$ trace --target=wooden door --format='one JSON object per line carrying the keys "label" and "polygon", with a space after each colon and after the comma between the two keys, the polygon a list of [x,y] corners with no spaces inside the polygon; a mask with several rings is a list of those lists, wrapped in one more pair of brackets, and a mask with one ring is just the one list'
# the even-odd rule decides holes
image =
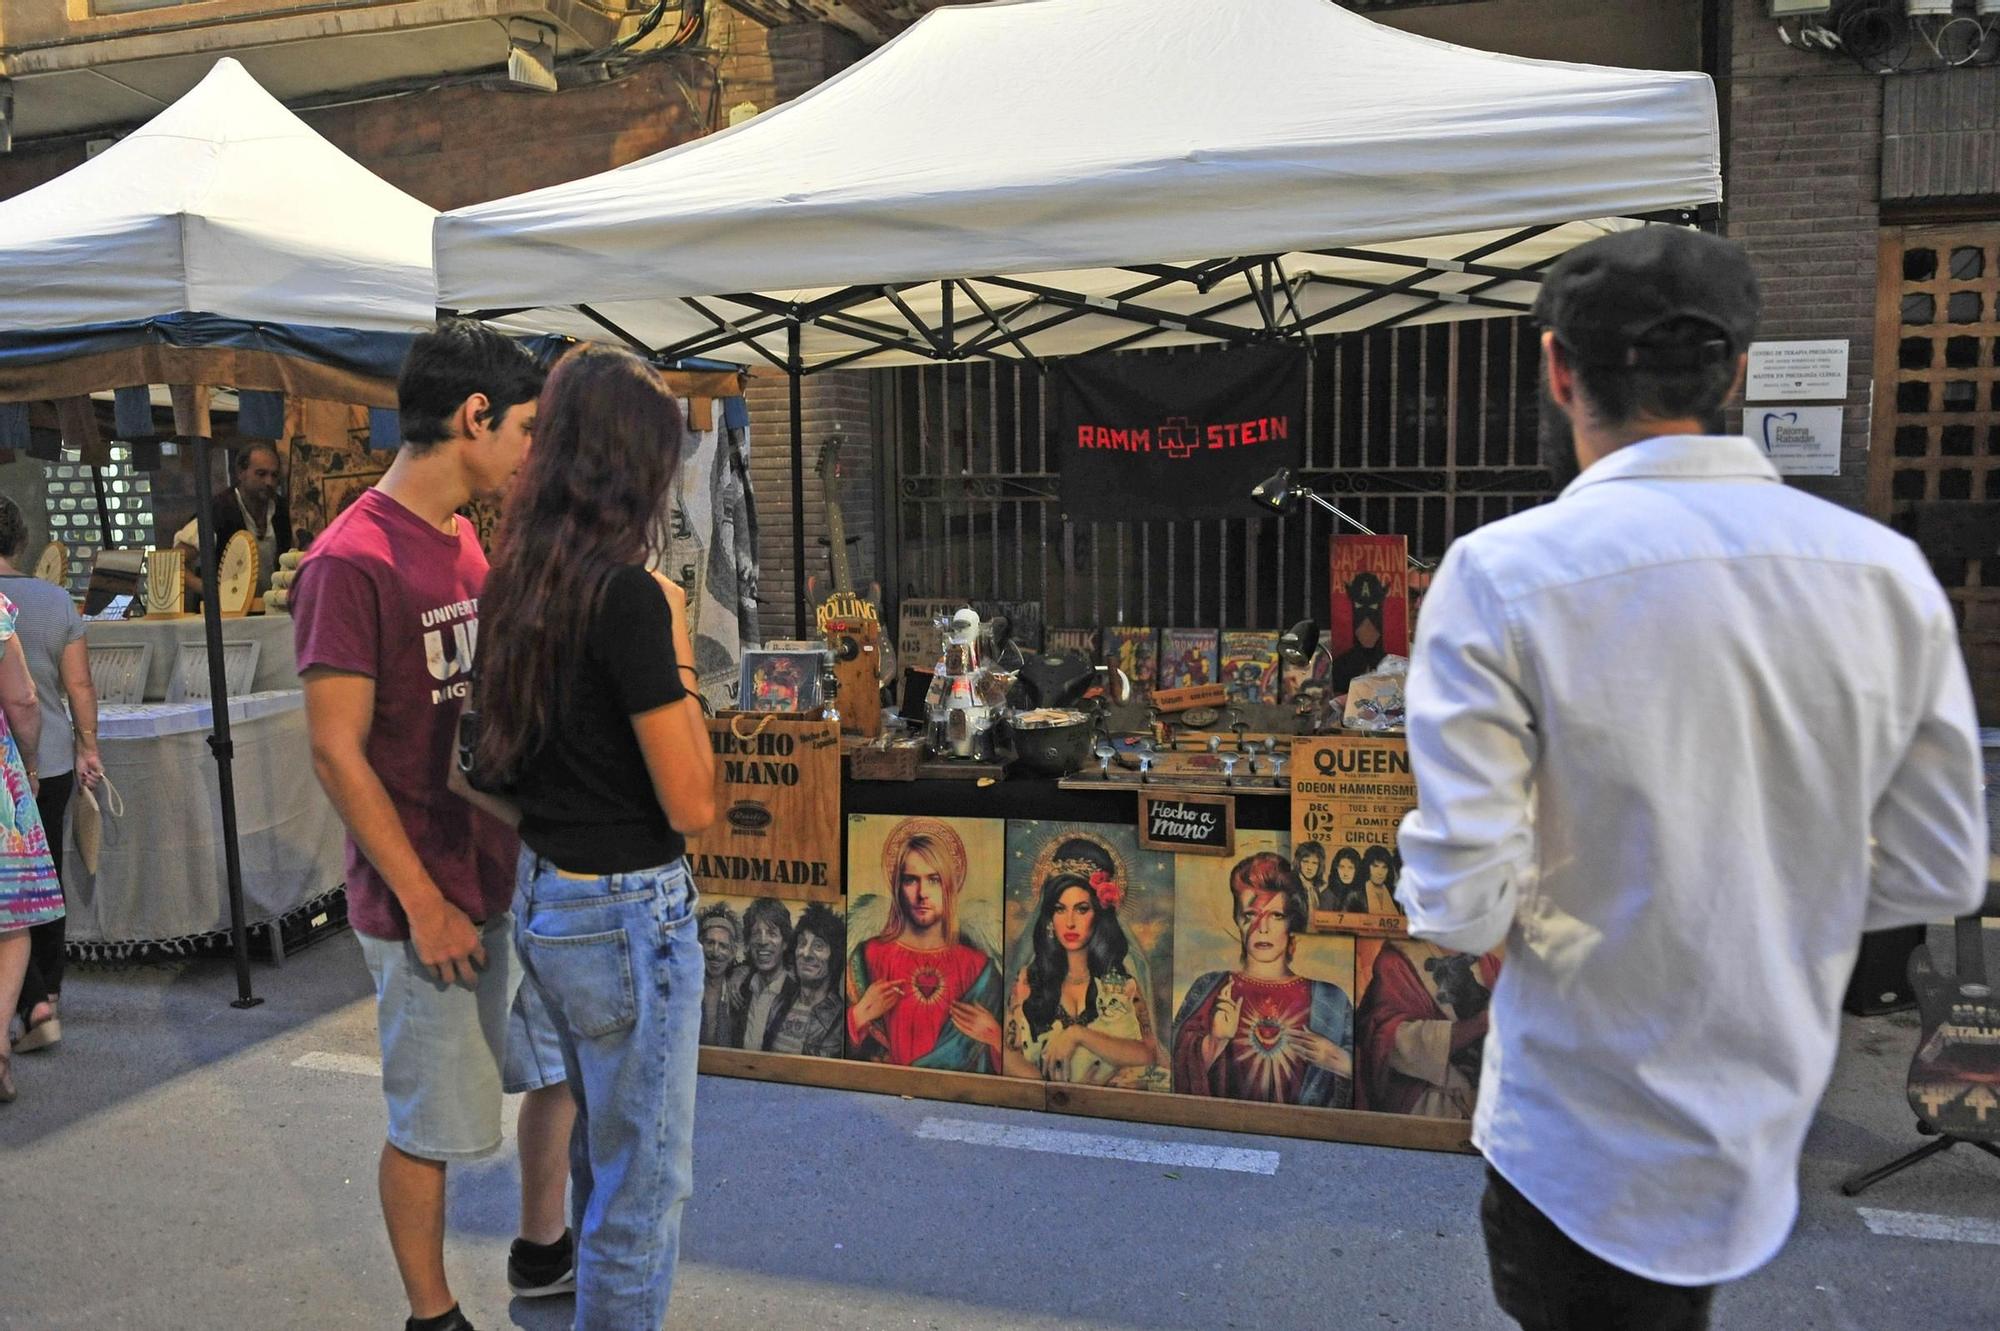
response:
{"label": "wooden door", "polygon": [[1970,519],[1992,544],[2000,541],[2000,419],[2000,222],[1885,228],[1879,269],[1874,414],[1869,470],[1870,508],[1875,517],[1917,533],[1954,605],[1983,724],[2000,726],[2000,558],[1966,557],[1962,537],[1955,549],[1925,539],[1918,517]]}

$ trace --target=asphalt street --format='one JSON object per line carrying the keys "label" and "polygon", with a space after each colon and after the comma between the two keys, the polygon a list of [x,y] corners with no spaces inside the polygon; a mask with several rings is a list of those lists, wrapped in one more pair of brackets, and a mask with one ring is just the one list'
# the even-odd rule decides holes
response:
{"label": "asphalt street", "polygon": [[[733,1331],[844,1328],[1408,1328],[1499,1331],[1511,1325],[1490,1305],[1475,1211],[1482,1169],[1476,1158],[1182,1130],[708,1078],[698,1093],[697,1172],[670,1326]],[[214,963],[74,972],[66,986],[63,1045],[16,1061],[23,1098],[0,1112],[0,1326],[25,1331],[400,1328],[403,1309],[372,1186],[384,1119],[366,974],[350,934],[253,974],[265,1005],[238,1012],[228,968]],[[1843,1175],[1917,1144],[1901,1086],[1916,1034],[1913,1017],[1848,1020],[1842,1064],[1807,1146],[1800,1227],[1778,1261],[1721,1295],[1718,1327],[1992,1331],[2000,1317],[2000,1161],[1960,1149],[1849,1201],[1835,1187]],[[569,1301],[512,1301],[502,1274],[516,1213],[512,1142],[491,1160],[453,1169],[448,1263],[462,1303],[479,1328],[567,1329]]]}

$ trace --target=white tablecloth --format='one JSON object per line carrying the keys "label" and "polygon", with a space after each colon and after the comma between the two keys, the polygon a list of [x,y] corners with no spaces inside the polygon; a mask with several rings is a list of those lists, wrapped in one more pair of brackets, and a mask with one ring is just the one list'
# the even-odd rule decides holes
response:
{"label": "white tablecloth", "polygon": [[[164,700],[180,643],[204,643],[206,630],[200,615],[167,620],[90,621],[86,628],[86,642],[92,647],[148,642],[153,645],[145,695],[148,700]],[[299,685],[293,642],[293,624],[290,616],[265,614],[226,619],[222,625],[223,642],[259,642],[259,660],[251,691],[297,689]]]}
{"label": "white tablecloth", "polygon": [[[125,799],[125,817],[106,819],[98,874],[86,872],[71,840],[65,857],[64,883],[70,906],[68,937],[76,943],[158,941],[223,930],[229,925],[217,768],[206,745],[210,714],[206,704],[145,704],[106,710],[99,736],[107,772]],[[232,701],[235,788],[247,919],[253,923],[271,920],[342,884],[344,857],[341,823],[313,775],[301,694],[297,689]]]}

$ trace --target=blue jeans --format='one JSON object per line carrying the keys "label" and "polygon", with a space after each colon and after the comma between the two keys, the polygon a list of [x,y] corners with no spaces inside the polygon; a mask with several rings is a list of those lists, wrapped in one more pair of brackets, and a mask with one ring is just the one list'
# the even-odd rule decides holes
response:
{"label": "blue jeans", "polygon": [[515,910],[517,946],[528,981],[536,986],[553,1019],[578,1112],[572,1143],[573,1223],[578,1237],[576,1331],[656,1331],[665,1321],[676,1266],[683,1207],[692,1190],[692,1138],[704,963],[694,928],[696,890],[685,862],[613,876],[568,875],[524,848],[520,862]]}

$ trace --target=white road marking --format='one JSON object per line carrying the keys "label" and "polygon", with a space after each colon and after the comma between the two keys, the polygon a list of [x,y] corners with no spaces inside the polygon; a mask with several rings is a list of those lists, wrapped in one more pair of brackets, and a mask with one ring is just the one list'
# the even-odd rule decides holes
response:
{"label": "white road marking", "polygon": [[2000,1246],[2000,1222],[1980,1219],[1898,1211],[1858,1206],[1858,1213],[1872,1233],[1887,1236]]}
{"label": "white road marking", "polygon": [[308,1053],[293,1061],[291,1066],[311,1070],[337,1072],[378,1078],[382,1075],[379,1058],[345,1054],[316,1051]]}
{"label": "white road marking", "polygon": [[1281,1155],[1275,1151],[1154,1141],[1118,1136],[1003,1125],[977,1121],[929,1117],[918,1126],[915,1136],[925,1139],[1065,1155],[1093,1157],[1180,1167],[1210,1169],[1270,1176],[1277,1171]]}

